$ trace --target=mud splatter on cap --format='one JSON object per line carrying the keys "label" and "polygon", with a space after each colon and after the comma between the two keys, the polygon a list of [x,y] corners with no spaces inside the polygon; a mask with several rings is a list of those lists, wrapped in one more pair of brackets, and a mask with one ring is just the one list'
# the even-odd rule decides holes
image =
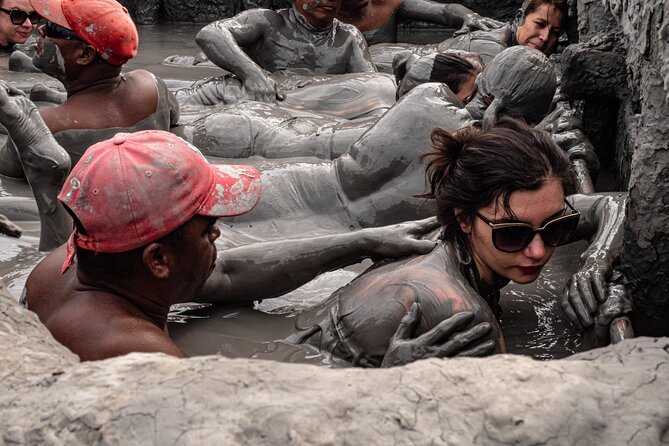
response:
{"label": "mud splatter on cap", "polygon": [[103,253],[125,252],[145,245],[161,238],[183,225],[196,215],[219,217],[240,215],[252,210],[260,198],[261,190],[260,174],[251,166],[211,165],[198,150],[174,134],[164,131],[151,130],[132,133],[119,133],[110,139],[91,146],[72,170],[57,198],[77,217],[86,233],[75,230],[68,241],[68,255],[63,267],[64,272],[72,263],[77,247]]}
{"label": "mud splatter on cap", "polygon": [[122,65],[135,56],[137,52],[139,38],[136,27],[126,8],[114,0],[30,0],[31,5],[39,15],[49,21],[73,31],[83,40],[92,46],[101,57],[109,63],[115,65]]}

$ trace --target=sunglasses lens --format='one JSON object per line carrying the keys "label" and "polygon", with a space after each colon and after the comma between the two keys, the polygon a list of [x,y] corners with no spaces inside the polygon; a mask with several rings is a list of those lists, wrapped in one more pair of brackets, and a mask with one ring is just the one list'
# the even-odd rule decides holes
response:
{"label": "sunglasses lens", "polygon": [[495,228],[492,232],[493,243],[495,247],[501,251],[508,252],[515,252],[521,250],[527,246],[534,236],[533,230],[528,226],[513,226],[511,227]]}
{"label": "sunglasses lens", "polygon": [[10,18],[11,22],[15,25],[20,25],[24,23],[26,19],[30,19],[31,23],[36,24],[40,17],[38,13],[34,11],[30,13],[20,10],[12,10],[10,14]]}
{"label": "sunglasses lens", "polygon": [[553,247],[559,246],[567,242],[577,227],[579,220],[579,215],[575,213],[575,215],[553,222],[547,224],[542,233],[542,237],[546,245]]}

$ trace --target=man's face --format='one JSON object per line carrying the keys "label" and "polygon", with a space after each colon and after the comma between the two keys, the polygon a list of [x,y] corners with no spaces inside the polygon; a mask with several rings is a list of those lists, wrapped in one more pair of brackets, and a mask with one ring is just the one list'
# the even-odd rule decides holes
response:
{"label": "man's face", "polygon": [[[25,43],[35,29],[36,24],[27,18],[21,23],[17,25],[12,22],[8,13],[0,12],[0,44],[6,45],[10,43]],[[30,13],[34,11],[28,0],[4,0],[0,6],[4,9],[10,11],[15,10]]]}
{"label": "man's face", "polygon": [[320,29],[329,28],[332,24],[335,17],[341,5],[341,0],[295,0],[293,5],[297,12],[303,15],[309,24],[315,28]]}
{"label": "man's face", "polygon": [[562,23],[564,18],[562,12],[552,5],[547,4],[543,4],[535,11],[527,15],[522,25],[517,28],[516,33],[516,39],[520,45],[525,45],[538,50],[546,54],[552,52],[556,44],[562,28]]}
{"label": "man's face", "polygon": [[216,225],[217,218],[196,215],[187,223],[183,236],[182,248],[179,254],[179,276],[182,283],[174,285],[184,289],[184,297],[188,299],[195,297],[213,271],[216,262],[217,252],[214,242],[221,234],[220,230]]}

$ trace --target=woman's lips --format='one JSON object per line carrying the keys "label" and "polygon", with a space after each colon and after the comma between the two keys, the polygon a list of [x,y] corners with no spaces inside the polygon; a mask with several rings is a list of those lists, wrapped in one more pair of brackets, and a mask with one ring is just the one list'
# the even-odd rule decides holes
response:
{"label": "woman's lips", "polygon": [[539,265],[537,266],[519,266],[517,267],[520,272],[524,275],[537,275],[542,270],[543,266],[544,265]]}

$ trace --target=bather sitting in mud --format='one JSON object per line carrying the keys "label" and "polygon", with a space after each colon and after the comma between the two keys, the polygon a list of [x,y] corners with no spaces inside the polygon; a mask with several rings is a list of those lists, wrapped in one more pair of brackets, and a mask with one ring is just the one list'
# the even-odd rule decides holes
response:
{"label": "bather sitting in mud", "polygon": [[[320,305],[299,314],[295,323],[297,332],[289,341],[311,343],[336,356],[361,365],[388,365],[386,353],[393,349],[403,359],[443,355],[448,345],[466,349],[462,339],[455,335],[448,343],[436,347],[429,344],[439,336],[429,329],[436,326],[451,326],[456,316],[461,327],[484,331],[483,325],[473,329],[469,324],[488,322],[492,328],[486,336],[489,342],[474,346],[476,353],[504,352],[504,339],[496,319],[500,314],[498,303],[500,289],[511,280],[520,284],[535,281],[558,245],[588,237],[592,243],[583,255],[581,269],[570,281],[561,300],[566,313],[573,322],[583,327],[604,327],[604,333],[613,318],[631,310],[623,295],[607,295],[606,280],[610,277],[614,261],[620,252],[625,200],[603,195],[577,195],[565,199],[574,189],[569,160],[546,133],[507,118],[485,132],[470,127],[451,133],[437,128],[432,135],[433,149],[425,155],[429,190],[425,197],[435,198],[438,218],[443,227],[438,246],[429,254],[378,264],[332,295]],[[399,326],[403,333],[425,341],[421,346],[405,345],[393,335]]]}
{"label": "bather sitting in mud", "polygon": [[[84,360],[96,360],[138,351],[161,352],[177,356],[185,356],[164,330],[170,305],[195,299],[206,282],[230,303],[247,300],[250,296],[271,297],[301,285],[321,272],[359,261],[367,256],[384,257],[428,252],[435,247],[433,242],[413,238],[436,227],[434,220],[340,234],[256,244],[225,250],[218,255],[214,243],[222,233],[216,225],[216,217],[237,215],[251,210],[260,197],[261,185],[258,173],[249,166],[211,166],[198,151],[170,132],[144,131],[130,134],[121,133],[90,148],[88,157],[75,166],[58,198],[74,219],[75,229],[67,243],[54,251],[38,264],[27,279],[25,301],[56,338]],[[480,336],[481,329],[464,336],[471,341]],[[402,363],[405,358],[389,356],[389,363]]]}
{"label": "bather sitting in mud", "polygon": [[[118,132],[145,129],[168,129],[178,116],[178,104],[161,80],[145,70],[136,70],[126,73],[121,72],[124,64],[136,54],[138,39],[137,31],[127,11],[115,0],[102,0],[92,4],[84,2],[65,2],[61,0],[33,1],[37,12],[48,20],[38,28],[40,36],[34,62],[46,73],[63,82],[68,96],[66,101],[54,107],[44,107],[38,112],[49,130],[70,156],[61,156],[28,165],[19,161],[17,150],[32,150],[35,155],[40,155],[32,148],[25,149],[17,146],[20,142],[12,138],[0,151],[0,174],[16,178],[32,178],[31,185],[36,195],[45,196],[46,208],[39,211],[60,222],[43,226],[42,232],[51,227],[61,227],[68,218],[56,204],[54,192],[60,188],[71,166],[70,157],[75,164],[89,146]],[[47,234],[43,232],[40,241],[42,249],[52,249],[59,244],[50,244],[50,240],[63,238],[65,234]],[[27,174],[23,169],[42,169],[41,175]],[[18,94],[13,89],[3,86],[8,94]],[[91,20],[95,21],[96,26],[91,33]]]}
{"label": "bather sitting in mud", "polygon": [[566,23],[568,6],[566,0],[525,0],[512,23],[498,29],[486,31],[474,31],[448,39],[440,43],[427,45],[399,44],[379,44],[369,47],[372,58],[379,71],[389,73],[391,69],[393,58],[397,52],[409,49],[418,55],[424,55],[436,52],[442,52],[448,49],[456,49],[479,53],[487,65],[496,55],[504,49],[516,45],[524,45],[538,50],[549,56],[555,49],[560,35]]}
{"label": "bather sitting in mud", "polygon": [[355,27],[342,23],[334,18],[342,0],[326,0],[313,2],[309,0],[294,0],[291,8],[277,11],[261,9],[247,10],[232,18],[218,21],[204,27],[196,36],[196,40],[206,56],[215,64],[239,77],[250,99],[266,102],[275,102],[282,97],[275,82],[264,73],[263,69],[271,73],[278,71],[299,71],[303,74],[338,74],[376,71],[363,36]]}
{"label": "bather sitting in mud", "polygon": [[[309,97],[318,102],[316,94],[308,91],[311,86],[307,86],[293,92],[286,92],[286,99],[278,105],[250,101],[234,105],[209,113],[173,130],[177,134],[192,143],[207,155],[230,158],[256,156],[268,158],[286,158],[298,156],[307,156],[325,159],[334,159],[345,153],[351,144],[376,122],[376,117],[362,118],[351,121],[295,110],[295,103],[299,100],[303,108],[314,108],[308,106]],[[396,64],[397,94],[393,87],[392,102],[395,95],[402,96],[416,86],[426,82],[442,82],[464,103],[472,94],[475,79],[482,69],[480,58],[473,53],[450,52],[428,56],[420,59],[408,53],[399,56]],[[360,108],[367,109],[375,94],[368,91],[367,84],[361,82],[352,92],[365,92],[366,104],[356,107],[359,101],[354,98],[350,101],[338,91],[342,80],[337,78],[331,96],[342,109],[349,109],[349,113]],[[338,108],[331,111],[331,115],[338,115]],[[182,103],[182,110],[189,110],[188,106]],[[322,92],[324,83],[316,90]],[[177,91],[177,98],[181,97]]]}

